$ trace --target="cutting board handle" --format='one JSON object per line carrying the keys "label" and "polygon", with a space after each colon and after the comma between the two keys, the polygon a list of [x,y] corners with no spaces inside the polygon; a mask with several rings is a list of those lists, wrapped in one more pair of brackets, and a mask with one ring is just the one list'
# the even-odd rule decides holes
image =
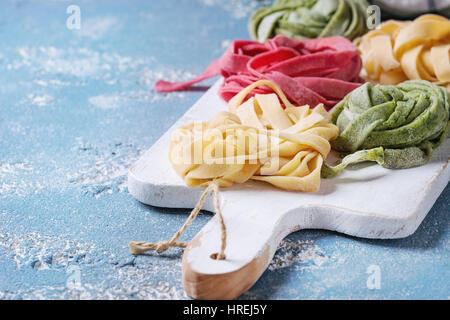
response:
{"label": "cutting board handle", "polygon": [[227,229],[227,243],[224,260],[214,259],[220,247],[220,223],[218,217],[214,216],[195,237],[184,250],[182,264],[182,278],[183,286],[187,294],[196,299],[234,299],[249,289],[264,272],[272,258],[280,241],[290,232],[279,228],[281,220],[264,221],[264,230],[260,229],[260,224],[248,219],[245,213],[236,218],[224,213],[225,224]]}

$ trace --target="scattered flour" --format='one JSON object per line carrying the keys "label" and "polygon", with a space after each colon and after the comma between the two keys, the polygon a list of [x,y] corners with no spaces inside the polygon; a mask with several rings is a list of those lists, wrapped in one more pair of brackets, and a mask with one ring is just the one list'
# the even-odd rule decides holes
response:
{"label": "scattered flour", "polygon": [[24,171],[32,171],[33,168],[28,164],[24,163],[3,163],[5,164],[0,164],[0,177],[1,177],[6,174],[19,174]]}
{"label": "scattered flour", "polygon": [[[71,86],[85,86],[91,81],[99,81],[110,86],[120,84],[123,90],[117,93],[99,94],[88,98],[88,102],[95,107],[103,109],[116,109],[126,103],[140,101],[151,103],[162,100],[173,99],[181,99],[185,97],[185,92],[157,93],[153,90],[155,82],[161,79],[172,81],[185,81],[193,78],[197,75],[185,70],[175,69],[169,67],[161,68],[160,66],[153,68],[156,59],[152,57],[134,58],[107,51],[103,52],[81,47],[58,48],[53,46],[43,46],[31,47],[23,46],[16,49],[18,59],[13,57],[11,61],[5,61],[6,69],[11,70],[27,69],[35,78],[32,83],[44,88],[56,89]],[[49,94],[43,94],[29,93],[23,102],[42,107],[55,103],[55,98]],[[137,77],[141,89],[127,90],[127,86],[134,82]],[[113,18],[103,21],[107,26],[117,23]]]}
{"label": "scattered flour", "polygon": [[0,235],[0,250],[13,259],[18,270],[24,267],[31,267],[37,270],[64,268],[73,262],[80,264],[92,264],[99,263],[91,253],[95,247],[91,244],[48,236],[44,236],[36,233],[14,234],[1,232]]}
{"label": "scattered flour", "polygon": [[232,41],[233,40],[227,39],[222,41],[221,42],[221,48],[225,49],[229,47],[231,45]]}
{"label": "scattered flour", "polygon": [[120,107],[121,103],[123,99],[120,95],[97,95],[99,96],[90,97],[88,100],[91,104],[101,109],[114,109]]}
{"label": "scattered flour", "polygon": [[[117,284],[111,287],[95,293],[95,295],[108,299],[124,299],[132,297],[137,299],[152,300],[156,299],[165,300],[174,300],[187,299],[188,297],[180,285],[176,287],[171,285],[165,281],[159,281],[155,282],[149,281],[149,269],[141,268],[134,266],[128,266],[126,267],[120,268],[114,278],[117,282]],[[176,275],[179,277],[182,275]]]}
{"label": "scattered flour", "polygon": [[322,253],[312,240],[301,240],[297,241],[283,240],[280,245],[274,257],[268,267],[269,271],[275,271],[284,268],[294,266],[298,268],[313,267],[320,267],[329,260],[329,257]]}
{"label": "scattered flour", "polygon": [[131,91],[127,91],[109,94],[104,94],[96,96],[91,97],[87,100],[90,104],[100,109],[106,110],[111,109],[116,109],[130,104],[134,104],[138,102],[143,103],[153,103],[157,101],[176,99],[181,99],[185,97],[185,95],[183,92],[161,93],[154,93],[153,90],[135,90]]}
{"label": "scattered flour", "polygon": [[[9,299],[165,299],[187,299],[188,297],[184,291],[179,280],[181,276],[181,263],[165,260],[149,261],[148,256],[137,264],[134,257],[131,262],[119,265],[111,252],[96,248],[93,244],[79,241],[67,240],[52,236],[45,236],[37,233],[13,234],[0,232],[0,253],[12,258],[16,265],[17,269],[31,268],[36,271],[49,270],[65,274],[66,284],[51,286],[35,286],[31,289],[24,286],[18,290],[0,288],[0,300]],[[90,278],[89,274],[93,268],[103,268],[106,275],[104,279]],[[72,274],[69,270],[78,270],[80,276],[76,285],[69,286],[67,282]],[[169,279],[176,284],[172,286],[166,281],[157,280],[158,278]]]}
{"label": "scattered flour", "polygon": [[13,61],[7,65],[7,69],[12,70],[27,68],[32,72],[42,75],[61,75],[79,78],[87,78],[107,81],[111,81],[111,78],[117,76],[126,71],[131,70],[138,70],[153,60],[153,58],[134,58],[122,56],[116,53],[100,52],[86,48],[58,48],[51,46],[47,47],[41,46],[39,47],[20,47],[16,50],[21,59]]}
{"label": "scattered flour", "polygon": [[16,292],[5,291],[5,292],[0,291],[0,300],[13,300],[17,299],[32,300],[66,299],[75,300],[120,300],[131,299],[154,300],[175,300],[188,299],[187,295],[181,287],[170,286],[168,282],[164,281],[158,281],[154,283],[147,277],[141,276],[147,272],[144,270],[135,269],[134,271],[130,270],[119,270],[119,275],[115,282],[117,281],[116,285],[109,286],[107,280],[96,284],[86,283],[82,283],[80,287],[70,289],[65,286],[44,286],[37,289],[23,289]]}
{"label": "scattered flour", "polygon": [[101,38],[113,29],[118,27],[120,25],[120,21],[117,18],[109,16],[104,17],[94,17],[83,20],[80,30],[74,30],[75,34],[83,37],[87,37],[93,40],[98,40]]}
{"label": "scattered flour", "polygon": [[145,69],[137,74],[139,84],[146,89],[140,90],[134,90],[108,94],[103,94],[91,97],[88,100],[89,103],[98,108],[106,110],[109,109],[115,109],[132,102],[137,103],[135,102],[153,103],[157,101],[173,99],[181,99],[185,97],[185,92],[159,93],[155,93],[153,87],[155,82],[161,79],[172,81],[186,81],[195,77],[195,75],[189,72],[181,70],[170,70],[158,71],[147,69]]}
{"label": "scattered flour", "polygon": [[0,196],[9,196],[13,195],[22,197],[27,195],[31,192],[36,193],[44,187],[40,182],[33,178],[34,169],[31,165],[27,163],[18,162],[16,163],[6,163],[0,164]]}
{"label": "scattered flour", "polygon": [[139,81],[140,84],[149,88],[153,88],[155,82],[159,80],[163,79],[167,81],[186,81],[194,78],[196,75],[190,72],[183,70],[169,70],[157,71],[149,69],[145,69],[138,74]]}
{"label": "scattered flour", "polygon": [[67,81],[62,81],[58,79],[51,79],[47,80],[39,79],[32,81],[36,84],[43,87],[54,86],[60,87],[63,86],[69,86],[74,84]]}
{"label": "scattered flour", "polygon": [[43,107],[48,105],[52,103],[54,99],[52,96],[45,94],[44,95],[28,94],[27,96],[28,102],[39,107]]}
{"label": "scattered flour", "polygon": [[82,163],[80,168],[74,173],[67,176],[69,182],[75,185],[81,186],[84,192],[97,198],[105,194],[111,194],[114,192],[122,192],[127,189],[126,178],[128,167],[138,159],[141,154],[141,149],[131,144],[125,144],[120,142],[113,144],[109,144],[103,148],[98,148],[86,143],[78,137],[76,146],[71,150],[81,157],[77,163]]}

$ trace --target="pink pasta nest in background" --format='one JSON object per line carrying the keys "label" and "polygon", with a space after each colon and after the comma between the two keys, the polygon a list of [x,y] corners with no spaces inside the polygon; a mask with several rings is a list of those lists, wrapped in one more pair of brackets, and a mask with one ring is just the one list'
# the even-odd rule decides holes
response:
{"label": "pink pasta nest in background", "polygon": [[[160,80],[155,85],[155,91],[160,92],[169,92],[187,89],[193,85],[204,80],[216,76],[221,75],[225,78],[217,94],[227,102],[235,95],[250,84],[258,80],[265,79],[275,82],[283,91],[291,102],[296,105],[307,105],[315,106],[322,102],[329,109],[339,102],[343,97],[356,88],[360,86],[363,81],[359,76],[362,66],[362,62],[354,45],[346,38],[337,36],[300,41],[280,35],[263,43],[246,40],[235,40],[221,57],[210,64],[204,72],[194,79],[186,82],[171,82]],[[269,87],[260,87],[253,90],[249,96],[259,93],[263,94],[273,92]]]}

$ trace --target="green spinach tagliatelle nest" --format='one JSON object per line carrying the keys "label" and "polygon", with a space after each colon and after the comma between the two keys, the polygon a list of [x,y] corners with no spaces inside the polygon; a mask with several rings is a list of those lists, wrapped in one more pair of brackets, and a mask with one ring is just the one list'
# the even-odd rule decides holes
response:
{"label": "green spinach tagliatelle nest", "polygon": [[387,168],[394,169],[400,169],[421,166],[429,161],[434,149],[438,147],[447,137],[450,131],[449,108],[449,95],[445,88],[437,86],[427,81],[421,80],[409,80],[396,85],[375,85],[367,83],[351,92],[339,103],[335,106],[331,113],[333,122],[339,127],[340,135],[332,144],[333,149],[348,154],[337,166],[333,167],[324,164],[322,171],[323,177],[332,177],[337,175],[349,164],[368,160],[375,161]]}
{"label": "green spinach tagliatelle nest", "polygon": [[301,40],[313,38],[332,36],[343,36],[351,40],[366,33],[367,29],[366,24],[368,3],[364,0],[276,0],[272,6],[262,8],[255,12],[250,19],[249,24],[249,31],[253,39],[262,42],[279,34]]}

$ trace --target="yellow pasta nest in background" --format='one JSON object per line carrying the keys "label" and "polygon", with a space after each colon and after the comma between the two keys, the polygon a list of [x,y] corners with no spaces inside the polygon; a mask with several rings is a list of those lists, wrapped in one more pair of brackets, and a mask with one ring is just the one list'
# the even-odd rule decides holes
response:
{"label": "yellow pasta nest in background", "polygon": [[396,84],[409,79],[418,79],[427,80],[437,85],[446,87],[450,92],[450,60],[449,56],[450,44],[450,20],[438,15],[428,14],[411,21],[400,21],[390,20],[383,23],[376,29],[355,40],[355,44],[360,52],[363,62],[363,70],[362,77],[383,84]]}

